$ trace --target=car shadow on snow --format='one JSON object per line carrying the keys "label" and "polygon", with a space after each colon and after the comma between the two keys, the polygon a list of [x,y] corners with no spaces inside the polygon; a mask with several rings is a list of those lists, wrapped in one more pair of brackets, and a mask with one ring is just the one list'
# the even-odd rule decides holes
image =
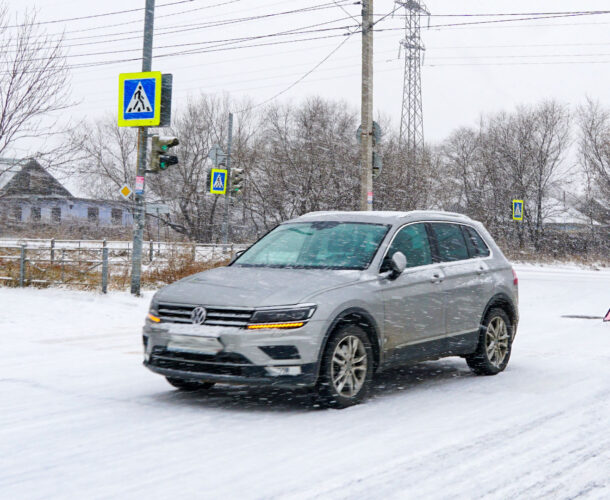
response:
{"label": "car shadow on snow", "polygon": [[[152,396],[156,401],[166,404],[174,404],[182,406],[214,408],[241,411],[288,412],[300,411],[308,412],[322,409],[316,402],[315,396],[310,389],[299,389],[293,390],[277,388],[257,387],[218,384],[207,391],[184,392],[170,388],[166,391]],[[404,367],[389,369],[375,375],[370,393],[370,400],[380,399],[402,393],[406,396],[415,390],[432,390],[443,387],[458,378],[472,377],[473,375],[462,360],[455,358],[438,361],[424,362]]]}
{"label": "car shadow on snow", "polygon": [[387,369],[376,375],[371,392],[371,398],[380,398],[404,392],[408,393],[417,390],[432,390],[438,388],[444,389],[447,384],[458,378],[470,378],[474,376],[463,360],[459,358],[446,358],[439,361],[428,361],[401,367]]}
{"label": "car shadow on snow", "polygon": [[314,411],[318,409],[310,390],[306,389],[289,390],[280,388],[260,387],[252,387],[235,385],[218,384],[206,391],[185,392],[168,387],[168,391],[153,396],[155,400],[164,403],[182,405],[191,407],[195,406],[233,410],[262,411],[268,412],[299,411]]}

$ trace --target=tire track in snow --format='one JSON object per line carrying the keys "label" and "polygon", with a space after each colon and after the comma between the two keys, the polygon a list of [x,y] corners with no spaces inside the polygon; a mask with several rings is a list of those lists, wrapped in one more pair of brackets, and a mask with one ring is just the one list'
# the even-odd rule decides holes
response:
{"label": "tire track in snow", "polygon": [[[418,457],[407,456],[370,468],[356,480],[347,481],[336,479],[323,483],[317,488],[304,492],[295,498],[312,498],[316,497],[343,498],[403,497],[408,496],[441,498],[472,497],[472,483],[480,478],[480,471],[489,470],[489,464],[500,470],[500,474],[493,474],[497,484],[487,488],[483,487],[479,498],[494,498],[503,499],[515,496],[530,498],[545,497],[570,498],[561,496],[557,480],[581,464],[596,460],[602,462],[604,452],[610,449],[610,443],[604,419],[596,419],[599,440],[593,447],[584,440],[590,427],[583,424],[576,435],[565,431],[573,428],[574,412],[569,409],[561,409],[541,416],[526,423],[516,424],[507,420],[505,426],[486,432],[474,441],[464,445],[432,451]],[[571,488],[574,493],[608,487],[607,481],[588,481],[584,484],[574,483]],[[608,398],[610,391],[604,390],[581,402],[579,413],[583,414],[602,398]],[[522,454],[509,454],[514,452],[512,440],[521,439],[527,446],[520,451],[534,456],[525,460]],[[438,487],[444,485],[450,487],[451,491],[439,491]],[[510,476],[498,484],[497,478]],[[552,486],[548,492],[544,487],[548,484]],[[516,471],[508,475],[505,471]]]}

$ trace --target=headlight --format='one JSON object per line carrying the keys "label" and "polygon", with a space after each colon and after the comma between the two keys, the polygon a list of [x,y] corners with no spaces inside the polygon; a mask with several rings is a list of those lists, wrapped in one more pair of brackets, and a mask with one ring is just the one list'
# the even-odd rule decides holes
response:
{"label": "headlight", "polygon": [[304,304],[295,306],[259,309],[255,311],[250,320],[249,329],[282,328],[297,328],[303,326],[313,315],[317,306],[314,304]]}
{"label": "headlight", "polygon": [[158,303],[153,299],[151,302],[149,309],[149,312],[147,316],[147,319],[152,322],[157,323],[161,322],[161,319],[159,318]]}

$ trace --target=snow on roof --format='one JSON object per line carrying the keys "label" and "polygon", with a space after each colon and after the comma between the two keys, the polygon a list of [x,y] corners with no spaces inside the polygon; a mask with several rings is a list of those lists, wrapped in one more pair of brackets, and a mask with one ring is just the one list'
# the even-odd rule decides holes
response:
{"label": "snow on roof", "polygon": [[20,171],[22,167],[18,165],[11,163],[0,163],[0,190]]}
{"label": "snow on roof", "polygon": [[587,225],[592,224],[596,226],[602,225],[600,223],[594,220],[592,222],[591,218],[581,212],[574,207],[565,205],[559,200],[552,198],[546,201],[553,203],[553,210],[552,214],[545,217],[543,221],[547,224],[570,224]]}
{"label": "snow on roof", "polygon": [[293,220],[306,220],[310,219],[319,220],[330,220],[362,221],[384,223],[395,223],[402,219],[410,218],[414,219],[429,218],[439,218],[446,220],[445,218],[460,219],[471,221],[471,219],[462,214],[440,211],[319,211],[317,212],[311,212],[292,219]]}

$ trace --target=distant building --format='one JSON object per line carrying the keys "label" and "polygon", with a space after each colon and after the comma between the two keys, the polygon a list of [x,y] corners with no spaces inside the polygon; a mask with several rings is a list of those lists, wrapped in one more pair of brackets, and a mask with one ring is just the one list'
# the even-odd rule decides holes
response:
{"label": "distant building", "polygon": [[131,226],[133,221],[129,203],[107,200],[95,200],[74,197],[67,189],[35,160],[29,160],[24,165],[14,164],[0,164],[0,227],[13,227],[23,225],[33,226],[40,225],[75,225],[81,227],[116,227]]}

